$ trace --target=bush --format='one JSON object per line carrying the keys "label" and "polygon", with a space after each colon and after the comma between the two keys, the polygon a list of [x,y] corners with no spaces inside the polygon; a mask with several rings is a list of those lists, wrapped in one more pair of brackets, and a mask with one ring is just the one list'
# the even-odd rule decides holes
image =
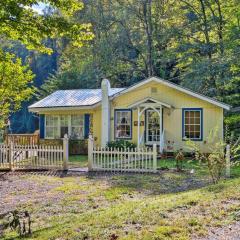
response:
{"label": "bush", "polygon": [[203,153],[200,149],[198,145],[194,142],[190,140],[186,141],[189,148],[193,151],[194,151],[196,160],[199,160],[200,163],[204,163],[206,164],[211,178],[213,183],[217,183],[220,179],[223,174],[226,167],[225,151],[226,143],[220,139],[219,140],[218,134],[218,130],[219,129],[215,128],[210,133],[207,139],[208,140],[208,144],[207,146],[208,150],[207,152],[209,153]]}
{"label": "bush", "polygon": [[176,167],[178,171],[181,171],[183,169],[183,165],[184,155],[182,149],[181,149],[175,153]]}
{"label": "bush", "polygon": [[125,140],[115,140],[117,141],[112,141],[107,143],[107,147],[112,148],[127,149],[129,149],[127,148],[132,149],[137,147],[136,144],[130,142]]}

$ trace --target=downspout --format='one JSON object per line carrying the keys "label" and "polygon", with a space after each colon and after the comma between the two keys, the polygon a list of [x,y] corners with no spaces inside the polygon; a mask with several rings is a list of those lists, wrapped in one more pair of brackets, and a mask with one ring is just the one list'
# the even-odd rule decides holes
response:
{"label": "downspout", "polygon": [[103,79],[101,84],[102,96],[102,120],[101,139],[101,147],[106,147],[106,144],[109,142],[110,138],[110,130],[111,126],[110,117],[110,105],[109,98],[110,84],[109,80],[105,79]]}

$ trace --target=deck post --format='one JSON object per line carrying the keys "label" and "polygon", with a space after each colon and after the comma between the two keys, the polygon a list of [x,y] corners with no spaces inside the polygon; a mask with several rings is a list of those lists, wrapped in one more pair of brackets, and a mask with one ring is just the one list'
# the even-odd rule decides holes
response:
{"label": "deck post", "polygon": [[226,177],[229,178],[230,178],[230,147],[229,143],[226,147]]}
{"label": "deck post", "polygon": [[68,170],[69,153],[69,139],[67,134],[65,134],[63,140],[63,170]]}
{"label": "deck post", "polygon": [[90,172],[93,168],[93,146],[94,148],[93,143],[93,136],[91,135],[89,135],[88,142],[88,169]]}
{"label": "deck post", "polygon": [[153,170],[156,171],[157,171],[157,146],[155,142],[153,145]]}

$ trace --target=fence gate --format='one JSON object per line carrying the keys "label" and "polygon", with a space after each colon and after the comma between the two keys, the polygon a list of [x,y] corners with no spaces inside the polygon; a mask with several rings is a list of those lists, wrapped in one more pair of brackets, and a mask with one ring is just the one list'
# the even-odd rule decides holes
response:
{"label": "fence gate", "polygon": [[109,171],[132,172],[157,172],[157,148],[155,143],[152,149],[150,148],[122,149],[110,148],[95,148],[93,145],[93,140],[90,135],[89,139],[88,148],[89,170],[98,171]]}
{"label": "fence gate", "polygon": [[9,145],[5,144],[0,144],[0,169],[8,169],[12,170],[25,169],[53,169],[57,170],[60,169],[67,170],[68,166],[67,167],[68,157],[68,138],[64,138],[63,142],[63,146],[56,146],[34,145],[15,145],[11,142]]}

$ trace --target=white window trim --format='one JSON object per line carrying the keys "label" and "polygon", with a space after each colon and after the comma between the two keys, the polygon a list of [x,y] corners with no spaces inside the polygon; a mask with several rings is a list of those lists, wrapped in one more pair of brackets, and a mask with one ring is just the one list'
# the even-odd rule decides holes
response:
{"label": "white window trim", "polygon": [[[52,115],[48,114],[49,115],[45,115],[44,124],[44,139],[51,140],[64,139],[60,137],[59,138],[49,137],[47,137],[47,132],[46,130],[47,128],[46,124],[46,120],[48,116],[57,116],[58,118],[58,122],[57,126],[58,130],[58,136],[61,136],[61,126],[60,122],[61,124],[60,116],[62,115],[57,115],[53,114]],[[78,138],[75,140],[83,140],[85,136],[84,137],[85,129],[85,119],[84,115],[86,114],[70,114],[72,115],[67,115],[68,117],[68,136],[71,136],[72,131],[71,120],[71,116],[74,115],[83,115],[83,138]],[[61,114],[63,115],[65,114]]]}
{"label": "white window trim", "polygon": [[160,132],[159,136],[159,140],[155,141],[149,141],[148,138],[149,140],[149,135],[148,130],[149,130],[148,126],[149,122],[149,112],[153,112],[157,114],[158,114],[159,122],[159,126],[160,124],[160,119],[159,115],[155,110],[151,109],[147,109],[146,112],[146,124],[145,128],[146,134],[146,144],[149,145],[153,145],[155,142],[158,146],[159,145],[161,136],[161,132],[160,130],[161,126],[160,125],[159,132]]}
{"label": "white window trim", "polygon": [[46,119],[47,121],[47,116],[57,116],[58,118],[58,127],[57,125],[58,129],[58,134],[60,137],[60,131],[59,133],[60,129],[60,119],[59,115],[58,115],[52,114],[54,115],[45,115],[44,122],[45,122],[44,125],[44,139],[52,140],[56,139],[60,139],[59,138],[49,137],[48,138],[46,133],[47,133],[46,129],[47,131]]}
{"label": "white window trim", "polygon": [[73,135],[72,134],[72,127],[80,127],[76,125],[74,126],[72,126],[71,121],[72,121],[71,116],[72,118],[72,115],[79,116],[77,115],[82,115],[83,117],[83,136],[82,138],[78,138],[74,140],[84,140],[85,138],[85,114],[73,114],[71,115],[69,115],[69,130],[68,128],[69,132],[69,136]]}
{"label": "white window trim", "polygon": [[[133,132],[132,123],[132,110],[130,109],[115,109],[114,112],[114,139],[117,140],[131,140],[132,138],[132,133],[133,135],[132,130]],[[128,137],[117,137],[116,135],[117,119],[117,112],[126,112],[130,113],[130,136]]]}

